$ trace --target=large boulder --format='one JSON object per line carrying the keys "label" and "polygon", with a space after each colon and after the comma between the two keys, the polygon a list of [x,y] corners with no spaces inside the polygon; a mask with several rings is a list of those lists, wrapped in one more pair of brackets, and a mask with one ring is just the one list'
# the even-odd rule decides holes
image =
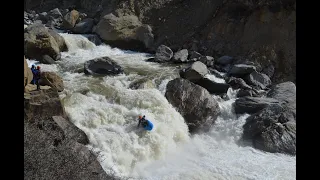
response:
{"label": "large boulder", "polygon": [[51,87],[56,90],[60,92],[64,90],[64,86],[62,78],[55,73],[53,72],[42,72],[41,74],[41,78],[39,82],[40,85],[44,86],[46,85]]}
{"label": "large boulder", "polygon": [[276,104],[280,104],[280,102],[278,100],[270,98],[249,97],[248,97],[241,97],[235,101],[234,106],[235,112],[238,114],[247,113],[251,113],[249,114],[255,113],[263,109],[268,106]]}
{"label": "large boulder", "polygon": [[220,94],[227,93],[228,89],[229,89],[230,85],[225,83],[221,83],[215,82],[207,78],[203,78],[195,82],[195,84],[199,85],[204,88],[208,90],[208,92],[216,94]]}
{"label": "large boulder", "polygon": [[173,62],[178,63],[186,62],[188,59],[188,51],[187,49],[183,49],[181,50],[180,50],[175,53],[174,54],[173,58]]}
{"label": "large boulder", "polygon": [[25,51],[25,55],[27,58],[34,59],[39,59],[44,55],[48,55],[54,59],[54,60],[58,60],[61,58],[59,45],[58,44],[55,39],[49,32],[47,28],[41,24],[35,23],[35,24],[28,26],[25,30],[24,36],[25,40],[24,45]]}
{"label": "large boulder", "polygon": [[206,65],[199,61],[198,61],[196,62],[195,62],[189,67],[185,69],[183,69],[178,73],[180,73],[180,77],[190,80],[192,82],[196,82],[203,78],[204,78],[205,75],[208,74],[208,70],[206,66]]}
{"label": "large boulder", "polygon": [[69,30],[73,28],[75,25],[78,19],[80,14],[79,13],[77,10],[73,10],[69,12],[63,17],[63,26],[64,28]]}
{"label": "large boulder", "polygon": [[26,60],[24,56],[24,86],[25,86],[31,82],[33,78],[33,75],[31,69],[29,68]]}
{"label": "large boulder", "polygon": [[48,29],[49,34],[55,39],[58,45],[60,52],[63,52],[68,51],[68,48],[64,39],[64,38],[55,31],[51,29]]}
{"label": "large boulder", "polygon": [[279,103],[269,105],[260,111],[250,116],[243,127],[244,129],[243,138],[252,140],[254,147],[270,152],[279,152],[291,154],[295,155],[296,151],[296,87],[294,83],[290,82],[285,82],[276,85],[272,87],[270,91],[268,92],[267,97],[275,99],[279,101]]}
{"label": "large boulder", "polygon": [[254,71],[256,71],[256,67],[252,65],[240,64],[236,64],[233,66],[232,67],[228,73],[232,76],[238,77],[242,77],[251,73]]}
{"label": "large boulder", "polygon": [[153,36],[151,26],[143,25],[136,16],[132,15],[127,15],[118,17],[111,13],[106,15],[102,17],[96,27],[94,28],[94,32],[98,34],[101,38],[110,44],[122,48],[127,49],[138,50],[151,47],[153,43]]}
{"label": "large boulder", "polygon": [[157,48],[155,56],[155,61],[158,62],[166,62],[171,61],[169,60],[173,57],[173,53],[172,50],[168,47],[164,45],[161,45]]}
{"label": "large boulder", "polygon": [[185,79],[180,78],[176,78],[167,84],[165,96],[167,99],[177,110],[184,118],[188,126],[191,133],[195,132],[199,130],[205,130],[209,129],[216,119],[220,112],[219,106],[217,102],[213,98],[207,90]]}
{"label": "large boulder", "polygon": [[51,57],[47,55],[43,55],[41,59],[38,59],[40,63],[45,64],[55,64],[56,63]]}
{"label": "large boulder", "polygon": [[52,88],[48,88],[50,89],[45,89],[41,91],[35,91],[33,95],[31,92],[31,98],[27,99],[25,99],[25,105],[24,107],[25,119],[29,121],[34,121],[36,120],[43,121],[51,119],[52,116],[61,116],[65,118],[67,118],[63,105],[61,103],[58,92]]}
{"label": "large boulder", "polygon": [[259,112],[248,117],[244,126],[243,127],[243,138],[247,139],[252,141],[254,147],[268,152],[275,152],[286,153],[294,155],[296,154],[296,121],[294,116],[290,115],[290,112],[289,112],[279,104],[275,104],[265,108]]}
{"label": "large boulder", "polygon": [[269,77],[265,74],[254,71],[248,75],[244,78],[248,84],[252,85],[259,88],[260,89],[265,89],[271,85],[271,81]]}
{"label": "large boulder", "polygon": [[84,72],[85,74],[96,75],[116,75],[124,72],[122,67],[120,66],[114,61],[111,58],[107,57],[103,57],[99,58],[96,58],[85,62],[84,65]]}
{"label": "large boulder", "polygon": [[75,33],[82,34],[91,33],[92,31],[92,29],[94,25],[94,20],[91,18],[87,18],[85,19],[84,19],[75,25],[75,27],[71,30]]}

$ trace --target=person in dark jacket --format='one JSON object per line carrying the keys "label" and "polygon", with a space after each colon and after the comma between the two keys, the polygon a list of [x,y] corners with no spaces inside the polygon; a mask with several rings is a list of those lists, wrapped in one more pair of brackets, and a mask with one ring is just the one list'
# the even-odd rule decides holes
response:
{"label": "person in dark jacket", "polygon": [[37,69],[35,71],[35,77],[34,75],[35,79],[35,82],[37,86],[37,90],[40,90],[40,86],[39,81],[41,77],[41,75],[40,66],[37,66]]}
{"label": "person in dark jacket", "polygon": [[35,82],[35,72],[36,68],[34,64],[33,66],[32,64],[31,69],[33,76],[31,83],[31,84],[35,84],[36,80]]}

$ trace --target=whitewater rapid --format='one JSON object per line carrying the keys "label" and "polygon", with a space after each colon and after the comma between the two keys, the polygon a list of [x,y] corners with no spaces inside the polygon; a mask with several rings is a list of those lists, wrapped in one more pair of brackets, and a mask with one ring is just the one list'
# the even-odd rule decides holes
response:
{"label": "whitewater rapid", "polygon": [[[275,153],[268,153],[255,149],[250,146],[243,146],[238,143],[242,133],[242,126],[246,121],[247,113],[238,117],[233,113],[232,104],[235,100],[236,91],[229,89],[227,95],[229,100],[224,100],[217,96],[212,96],[218,101],[222,112],[209,132],[191,136],[183,118],[168,102],[164,96],[166,85],[170,80],[178,77],[178,67],[159,64],[145,61],[151,55],[117,49],[103,44],[97,47],[83,36],[60,33],[66,41],[69,51],[63,52],[61,61],[54,65],[41,65],[43,71],[53,71],[57,73],[63,78],[65,89],[60,95],[67,114],[72,122],[86,133],[90,141],[88,147],[99,154],[98,159],[104,169],[107,173],[113,173],[120,177],[129,177],[133,179],[172,180],[181,179],[185,180],[192,179],[206,180],[213,179],[223,179],[269,180],[273,179],[290,180],[296,179],[296,157]],[[111,77],[96,78],[84,75],[83,70],[83,63],[88,60],[108,55],[124,68],[124,74]],[[137,128],[137,119],[138,115],[144,115],[154,123],[154,130],[147,132]],[[131,83],[141,79],[150,80],[154,86],[144,89],[133,90],[129,88]],[[207,78],[220,82],[225,81],[210,74]],[[29,65],[37,62],[30,60]]]}

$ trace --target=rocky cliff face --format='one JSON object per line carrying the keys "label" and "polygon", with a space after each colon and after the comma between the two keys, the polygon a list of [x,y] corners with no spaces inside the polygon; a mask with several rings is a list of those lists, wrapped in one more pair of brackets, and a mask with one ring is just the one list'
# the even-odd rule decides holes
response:
{"label": "rocky cliff face", "polygon": [[85,133],[70,122],[66,116],[57,91],[52,88],[46,90],[36,91],[29,93],[25,93],[24,102],[24,175],[24,179],[84,179],[98,180],[103,179],[116,179],[116,178],[108,176],[102,168],[97,159],[97,154],[95,154],[85,146],[89,141]]}
{"label": "rocky cliff face", "polygon": [[65,8],[71,5],[93,16],[96,12],[100,12],[100,17],[112,13],[118,17],[126,15],[136,15],[142,23],[150,25],[153,31],[154,37],[154,46],[156,47],[162,44],[167,45],[175,51],[184,48],[195,50],[203,54],[218,57],[223,55],[227,55],[260,63],[262,69],[272,64],[275,69],[275,74],[272,80],[276,83],[289,80],[295,82],[296,70],[296,37],[295,33],[296,19],[296,0],[261,0],[257,1],[241,0],[234,1],[228,0],[122,0],[95,0],[91,1],[87,0],[63,0],[59,3],[52,0],[43,1],[35,0],[26,0],[27,4],[26,9],[36,9],[40,11],[50,10],[56,7]]}

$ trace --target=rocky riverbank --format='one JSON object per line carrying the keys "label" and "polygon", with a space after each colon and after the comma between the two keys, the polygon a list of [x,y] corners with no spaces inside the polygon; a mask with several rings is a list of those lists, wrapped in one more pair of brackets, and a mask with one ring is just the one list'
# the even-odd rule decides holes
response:
{"label": "rocky riverbank", "polygon": [[67,117],[57,91],[63,91],[63,82],[59,76],[51,72],[46,72],[42,73],[41,83],[47,86],[41,86],[41,90],[37,92],[35,85],[31,85],[32,75],[31,71],[24,58],[25,68],[24,71],[25,75],[24,112],[24,178],[27,179],[95,179],[116,179],[115,177],[107,175],[101,166],[97,159],[98,154],[93,152],[85,146],[90,142],[85,133],[70,122]]}

